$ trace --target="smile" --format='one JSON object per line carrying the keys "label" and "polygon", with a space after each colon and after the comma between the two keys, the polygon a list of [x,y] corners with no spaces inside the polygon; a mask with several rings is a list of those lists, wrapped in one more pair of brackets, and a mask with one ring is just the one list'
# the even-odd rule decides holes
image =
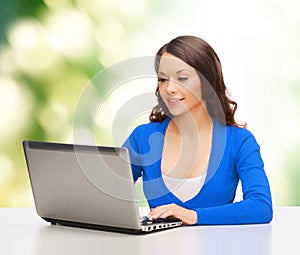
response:
{"label": "smile", "polygon": [[169,98],[167,99],[168,103],[172,105],[177,104],[183,100],[183,98]]}

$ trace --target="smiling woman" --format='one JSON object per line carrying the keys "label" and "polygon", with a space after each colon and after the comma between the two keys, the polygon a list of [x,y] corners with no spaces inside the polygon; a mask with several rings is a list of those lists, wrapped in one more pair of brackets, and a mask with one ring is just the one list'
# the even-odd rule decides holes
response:
{"label": "smiling woman", "polygon": [[[300,163],[292,157],[299,158],[297,154],[300,150],[299,88],[300,78],[299,67],[300,53],[299,49],[300,1],[290,0],[288,5],[285,1],[255,0],[247,3],[236,0],[225,1],[133,0],[126,1],[116,0],[1,0],[0,15],[0,92],[0,135],[1,139],[0,150],[0,164],[7,166],[7,161],[11,163],[9,178],[0,171],[3,180],[7,180],[0,188],[0,206],[32,206],[31,192],[20,147],[20,140],[26,138],[40,140],[72,142],[72,116],[78,99],[90,80],[101,70],[133,57],[150,56],[164,43],[180,34],[193,34],[205,37],[213,46],[221,60],[226,83],[234,99],[239,105],[234,120],[240,125],[245,119],[261,145],[265,166],[271,184],[274,205],[300,205],[300,177],[298,171]],[[168,45],[168,52],[194,68],[200,74],[201,88],[205,88],[205,77],[212,86],[210,67],[216,68],[210,61],[215,61],[212,57],[195,58],[197,49],[193,43],[186,48],[180,43],[176,45]],[[127,94],[121,94],[110,102],[111,107],[105,122],[96,122],[97,133],[95,139],[98,144],[113,144],[109,122],[115,115],[115,109]],[[151,121],[157,123],[171,115],[157,92],[159,102],[153,110]],[[125,114],[124,123],[131,123],[129,129],[120,127],[124,133],[116,144],[121,145],[129,132],[148,118],[139,119],[138,123]],[[210,104],[206,98],[206,108],[211,116],[216,116],[211,110],[211,105],[220,105],[221,100],[215,100]],[[197,69],[195,60],[204,62],[202,71]],[[150,112],[156,103],[152,103],[144,112]],[[223,124],[225,113],[216,119]],[[228,114],[234,109],[234,104],[229,103]],[[186,83],[181,78],[170,82]],[[104,94],[103,86],[99,86],[100,93]],[[151,93],[152,99],[156,100],[155,93]],[[132,98],[137,89],[127,98]],[[14,86],[5,84],[9,80]],[[238,197],[243,196],[239,189]]]}
{"label": "smiling woman", "polygon": [[[188,82],[188,76],[182,74],[180,77],[179,72],[188,71],[193,78],[200,79],[201,85],[201,92],[195,94],[199,97],[205,97],[209,114],[217,118],[220,122],[236,126],[240,126],[235,122],[234,115],[237,108],[237,104],[227,96],[227,90],[223,78],[222,69],[220,61],[217,55],[211,46],[201,39],[193,36],[188,36],[184,37],[178,37],[170,43],[163,46],[156,55],[155,66],[158,75],[162,75],[160,68],[164,66],[164,57],[161,64],[162,55],[177,59],[177,61],[172,60],[172,65],[174,68],[181,62],[183,70],[177,69],[177,78],[179,83],[183,84]],[[159,111],[167,112],[161,99],[158,86],[156,93],[158,97],[158,105],[154,108],[150,118],[151,121],[160,121],[167,116]],[[165,76],[159,77],[159,82],[165,82],[164,77]],[[217,97],[211,95],[216,93]]]}
{"label": "smiling woman", "polygon": [[159,92],[162,98],[164,103],[167,107],[172,115],[178,115],[188,110],[190,111],[197,106],[201,106],[201,97],[200,80],[195,69],[185,63],[178,58],[168,53],[164,53],[160,63],[160,68],[158,72],[158,78]]}
{"label": "smiling woman", "polygon": [[[133,176],[135,180],[142,176],[144,192],[151,210],[148,217],[152,219],[165,218],[170,216],[178,218],[188,225],[199,224],[238,224],[267,223],[272,220],[272,202],[269,184],[264,169],[258,145],[251,132],[239,126],[235,121],[234,116],[237,104],[227,96],[227,91],[223,78],[221,65],[218,57],[214,51],[206,42],[199,38],[191,36],[181,36],[174,39],[162,47],[158,52],[155,59],[155,66],[158,78],[158,84],[156,92],[158,99],[158,105],[154,107],[150,115],[150,123],[138,126],[123,145],[128,148],[131,156]],[[236,189],[239,181],[243,184],[243,201],[234,203]],[[156,155],[160,155],[156,162],[145,160],[144,153]],[[163,134],[153,138],[155,133]]]}

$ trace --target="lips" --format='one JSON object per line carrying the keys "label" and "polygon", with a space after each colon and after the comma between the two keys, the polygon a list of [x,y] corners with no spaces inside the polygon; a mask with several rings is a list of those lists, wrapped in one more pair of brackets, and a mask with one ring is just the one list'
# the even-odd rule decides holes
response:
{"label": "lips", "polygon": [[174,105],[179,103],[184,99],[182,98],[167,98],[168,103],[172,105]]}

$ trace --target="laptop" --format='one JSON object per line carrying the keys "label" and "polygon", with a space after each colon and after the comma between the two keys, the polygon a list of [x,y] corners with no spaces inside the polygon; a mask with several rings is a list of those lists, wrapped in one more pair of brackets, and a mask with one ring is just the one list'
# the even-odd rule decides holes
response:
{"label": "laptop", "polygon": [[124,148],[54,143],[31,141],[23,141],[23,147],[32,190],[37,214],[46,221],[54,225],[60,225],[126,233],[147,233],[182,226],[182,221],[173,218],[159,219],[153,221],[140,216],[136,196],[128,150]]}

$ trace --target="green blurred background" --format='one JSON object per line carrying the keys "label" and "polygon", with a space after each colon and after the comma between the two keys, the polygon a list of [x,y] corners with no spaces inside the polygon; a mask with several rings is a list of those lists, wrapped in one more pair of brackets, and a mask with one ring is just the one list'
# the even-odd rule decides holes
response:
{"label": "green blurred background", "polygon": [[[237,121],[248,123],[248,127],[255,135],[260,145],[266,168],[270,181],[275,205],[300,205],[300,133],[300,101],[300,4],[298,0],[276,1],[259,0],[249,1],[230,0],[226,1],[132,0],[0,0],[0,207],[21,207],[34,206],[21,145],[22,140],[27,139],[61,142],[72,142],[72,126],[76,104],[89,81],[102,69],[129,58],[154,55],[160,46],[176,36],[186,34],[196,35],[208,41],[217,52],[223,65],[225,81],[234,100],[238,102]],[[98,144],[111,144],[109,127],[103,128],[100,121],[101,136],[96,139]],[[124,94],[117,93],[107,102],[112,110]],[[144,118],[139,118],[132,126],[147,120],[146,113]],[[134,88],[135,92],[139,93],[139,88]],[[150,87],[156,88],[154,83]]]}

